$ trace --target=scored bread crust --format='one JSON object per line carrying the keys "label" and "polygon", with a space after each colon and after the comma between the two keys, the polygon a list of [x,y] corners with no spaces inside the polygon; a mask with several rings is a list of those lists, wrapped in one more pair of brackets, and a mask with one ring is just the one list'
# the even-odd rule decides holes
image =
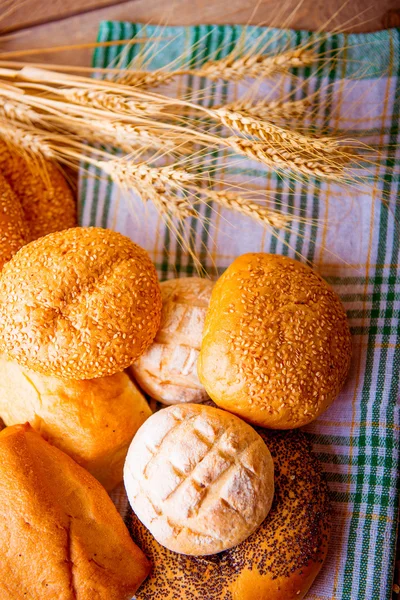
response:
{"label": "scored bread crust", "polygon": [[4,177],[0,173],[0,270],[5,263],[9,261],[14,254],[28,241],[28,232],[24,220],[24,215],[19,200]]}
{"label": "scored bread crust", "polygon": [[210,280],[197,277],[173,279],[160,283],[163,305],[160,327],[153,343],[130,368],[132,374],[143,390],[155,399],[167,405],[188,402],[202,402],[208,399],[208,395],[199,381],[197,371],[197,360],[200,348],[206,313],[211,295],[213,284]]}
{"label": "scored bread crust", "polygon": [[208,406],[193,404],[183,404],[165,408],[151,416],[136,434],[129,449],[124,469],[124,481],[130,504],[137,515],[161,544],[176,552],[198,556],[212,554],[234,546],[250,535],[262,523],[270,508],[274,492],[272,459],[266,445],[254,429],[233,415]]}
{"label": "scored bread crust", "polygon": [[0,358],[0,416],[8,426],[27,422],[48,441],[62,450],[96,477],[108,491],[122,481],[123,466],[130,442],[141,425],[152,413],[144,397],[124,371],[108,377],[79,381],[62,379],[34,372],[12,362]]}
{"label": "scored bread crust", "polygon": [[105,490],[93,477],[65,454],[48,443],[28,425],[15,425],[0,432],[0,513],[2,525],[0,533],[0,549],[1,563],[0,594],[1,600],[52,600],[56,599],[71,600],[129,600],[149,572],[150,565],[145,556],[131,539],[123,521]]}
{"label": "scored bread crust", "polygon": [[36,161],[23,154],[21,150],[0,140],[0,170],[21,203],[28,232],[26,241],[28,242],[53,232],[77,226],[77,212],[76,201],[68,184],[56,164],[49,160],[43,159]]}
{"label": "scored bread crust", "polygon": [[139,589],[136,595],[137,600],[175,600],[180,597],[195,600],[300,600],[304,598],[321,568],[327,552],[331,522],[331,509],[328,490],[319,462],[311,449],[311,445],[306,435],[300,431],[276,431],[258,430],[272,454],[275,471],[275,494],[271,510],[261,525],[252,535],[239,545],[214,556],[196,557],[177,554],[160,545],[132,511],[128,523],[134,540],[150,559],[154,566],[149,577]]}
{"label": "scored bread crust", "polygon": [[88,379],[111,375],[128,367],[152,342],[159,326],[161,311],[161,295],[156,271],[146,251],[121,234],[101,228],[75,228],[50,234],[23,247],[4,267],[0,275],[0,350],[10,359],[44,374],[73,379]]}
{"label": "scored bread crust", "polygon": [[199,378],[212,400],[220,407],[230,411],[257,425],[270,428],[287,429],[304,425],[312,421],[328,407],[338,394],[348,374],[351,357],[351,336],[344,308],[338,296],[318,274],[306,265],[284,256],[260,253],[252,253],[238,257],[215,284],[207,314],[198,366]]}

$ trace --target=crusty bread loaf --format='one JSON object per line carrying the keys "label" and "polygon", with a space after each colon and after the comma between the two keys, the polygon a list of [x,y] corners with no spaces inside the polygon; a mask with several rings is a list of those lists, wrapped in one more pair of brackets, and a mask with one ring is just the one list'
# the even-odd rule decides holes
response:
{"label": "crusty bread loaf", "polygon": [[351,358],[351,339],[345,311],[337,295],[316,272],[299,262],[283,256],[259,253],[244,255],[236,259],[217,282],[214,288],[206,320],[198,367],[199,376],[209,395],[217,405],[238,415],[251,422],[265,427],[282,429],[302,426],[312,421],[328,407],[337,395],[347,376]]}
{"label": "crusty bread loaf", "polygon": [[41,160],[37,162],[27,159],[20,150],[0,140],[0,171],[6,179],[21,203],[26,223],[28,227],[28,242],[53,232],[77,226],[77,217],[76,202],[71,190],[59,169],[54,163],[48,160]]}
{"label": "crusty bread loaf", "polygon": [[213,285],[211,281],[195,277],[169,280],[161,283],[161,289],[163,305],[160,327],[153,343],[131,367],[131,372],[142,388],[152,397],[165,404],[175,404],[183,402],[202,402],[208,398],[203,386],[199,381],[197,371],[197,360],[200,348],[205,317],[209,302]]}
{"label": "crusty bread loaf", "polygon": [[330,527],[330,507],[328,491],[317,459],[313,454],[306,436],[299,431],[288,431],[284,432],[260,430],[260,434],[264,439],[273,456],[275,471],[275,492],[273,505],[268,515],[256,532],[238,546],[211,557],[196,557],[179,555],[160,545],[135,514],[131,514],[130,525],[134,539],[150,559],[154,566],[150,575],[135,595],[138,600],[174,600],[181,599],[200,600],[302,600],[321,568],[327,552]]}
{"label": "crusty bread loaf", "polygon": [[129,600],[149,572],[149,564],[145,556],[133,542],[120,516],[103,487],[88,473],[63,452],[49,444],[26,424],[6,428],[0,434],[0,512],[2,526],[0,532],[0,554],[1,560],[0,595],[1,600],[75,600]]}
{"label": "crusty bread loaf", "polygon": [[136,434],[129,449],[124,469],[124,481],[130,503],[135,513],[159,543],[176,552],[198,556],[216,553],[240,543],[256,530],[265,518],[271,506],[274,491],[273,462],[267,446],[254,429],[233,415],[209,406],[193,404],[183,404],[166,408],[152,415]]}
{"label": "crusty bread loaf", "polygon": [[0,350],[10,359],[44,374],[73,379],[89,379],[113,374],[129,366],[152,342],[159,327],[161,311],[161,294],[156,272],[147,252],[119,233],[99,228],[75,228],[50,234],[23,247],[4,267],[0,275]]}
{"label": "crusty bread loaf", "polygon": [[0,416],[7,425],[11,425],[27,422],[47,440],[68,454],[77,462],[91,473],[109,490],[122,481],[123,466],[130,442],[138,429],[151,414],[151,410],[143,396],[124,372],[107,377],[81,381],[64,380],[34,372],[13,362],[0,359]]}
{"label": "crusty bread loaf", "polygon": [[19,200],[12,190],[4,177],[0,173],[0,270],[7,261],[27,242],[28,234],[24,219],[23,212]]}

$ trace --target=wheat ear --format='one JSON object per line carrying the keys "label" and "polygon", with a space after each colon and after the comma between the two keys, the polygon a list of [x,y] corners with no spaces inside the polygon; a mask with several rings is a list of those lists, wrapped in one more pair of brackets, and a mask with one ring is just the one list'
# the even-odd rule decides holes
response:
{"label": "wheat ear", "polygon": [[231,111],[240,113],[245,117],[251,117],[256,119],[277,122],[287,121],[293,119],[299,119],[305,116],[312,103],[308,98],[292,101],[260,101],[253,103],[251,101],[239,100],[228,104],[222,107]]}
{"label": "wheat ear", "polygon": [[159,113],[166,105],[153,102],[136,102],[121,95],[102,91],[94,89],[71,88],[63,91],[63,95],[66,100],[73,103],[123,114],[132,114],[153,115]]}

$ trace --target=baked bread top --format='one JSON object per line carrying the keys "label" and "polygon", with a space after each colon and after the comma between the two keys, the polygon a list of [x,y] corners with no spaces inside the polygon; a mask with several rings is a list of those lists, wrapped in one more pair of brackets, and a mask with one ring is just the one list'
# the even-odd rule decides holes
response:
{"label": "baked bread top", "polygon": [[130,600],[140,584],[149,573],[150,565],[143,553],[133,542],[120,516],[104,488],[88,473],[65,454],[48,443],[28,426],[16,425],[0,432],[0,514],[2,525],[0,532],[1,575],[0,580],[0,597],[4,600],[52,600],[56,599],[71,600]]}
{"label": "baked bread top", "polygon": [[284,256],[260,253],[239,256],[215,284],[207,315],[198,366],[199,376],[209,395],[217,405],[261,426],[281,429],[299,427],[313,420],[327,408],[337,395],[347,376],[351,358],[351,338],[345,311],[338,296],[318,274],[306,265]]}
{"label": "baked bread top", "polygon": [[75,228],[50,234],[23,247],[5,266],[0,275],[0,351],[12,360],[45,374],[74,379],[89,379],[113,374],[129,366],[151,343],[159,327],[161,311],[161,294],[156,272],[147,252],[119,233],[99,228]]}
{"label": "baked bread top", "polygon": [[275,473],[275,493],[272,508],[260,527],[242,543],[228,550],[212,556],[193,557],[175,553],[159,544],[135,514],[131,513],[130,528],[134,540],[150,559],[154,566],[149,576],[136,594],[137,600],[175,600],[179,599],[206,600],[301,600],[306,594],[321,568],[327,552],[331,520],[331,511],[328,489],[317,458],[313,453],[307,436],[300,431],[275,431],[259,430],[273,457]]}
{"label": "baked bread top", "polygon": [[197,360],[201,344],[206,312],[209,304],[213,283],[209,280],[196,277],[173,279],[160,283],[163,305],[160,327],[153,343],[130,368],[133,375],[143,389],[151,396],[164,404],[175,404],[185,402],[201,402],[207,400],[208,396],[198,378],[197,369]]}
{"label": "baked bread top", "polygon": [[19,200],[12,190],[4,177],[0,174],[0,270],[6,262],[28,241],[28,232],[25,224],[23,212]]}
{"label": "baked bread top", "polygon": [[176,552],[194,555],[206,555],[216,553],[240,543],[254,531],[266,517],[271,505],[274,491],[272,458],[265,443],[254,429],[233,415],[208,406],[193,404],[182,404],[163,409],[151,416],[138,431],[129,449],[124,469],[124,480],[130,504],[139,518],[161,544]]}

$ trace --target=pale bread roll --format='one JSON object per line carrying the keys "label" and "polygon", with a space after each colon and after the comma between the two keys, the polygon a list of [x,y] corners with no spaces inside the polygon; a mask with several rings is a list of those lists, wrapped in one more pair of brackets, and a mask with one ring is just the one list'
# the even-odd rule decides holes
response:
{"label": "pale bread roll", "polygon": [[104,489],[91,475],[60,450],[50,445],[27,424],[5,428],[0,434],[0,553],[1,560],[0,600],[130,600],[149,572],[150,565],[142,551],[135,545],[113,503]]}
{"label": "pale bread roll", "polygon": [[145,399],[124,371],[108,377],[82,381],[66,380],[34,372],[13,362],[0,358],[0,416],[7,426],[27,422],[46,439],[69,455],[78,463],[84,467],[102,483],[106,489],[110,490],[122,481],[123,466],[129,445],[137,430],[152,413]]}
{"label": "pale bread roll", "polygon": [[136,434],[129,449],[124,469],[124,481],[129,500],[133,510],[159,543],[175,552],[197,556],[217,553],[240,543],[255,531],[268,514],[272,503],[274,491],[273,462],[267,446],[253,428],[233,415],[209,406],[190,404],[167,407],[152,415]]}
{"label": "pale bread roll", "polygon": [[166,405],[188,402],[194,402],[198,403],[207,400],[208,396],[198,378],[197,369],[197,360],[200,348],[206,312],[209,304],[213,283],[209,280],[196,277],[173,279],[160,283],[163,305],[160,327],[153,343],[147,350],[130,368],[132,374],[144,391],[157,400]]}
{"label": "pale bread roll", "polygon": [[50,234],[26,245],[6,264],[0,274],[0,351],[10,359],[43,374],[72,379],[90,379],[114,374],[126,368],[144,352],[153,340],[159,327],[161,312],[161,294],[156,271],[146,251],[121,234],[110,230],[98,228],[74,228]]}

